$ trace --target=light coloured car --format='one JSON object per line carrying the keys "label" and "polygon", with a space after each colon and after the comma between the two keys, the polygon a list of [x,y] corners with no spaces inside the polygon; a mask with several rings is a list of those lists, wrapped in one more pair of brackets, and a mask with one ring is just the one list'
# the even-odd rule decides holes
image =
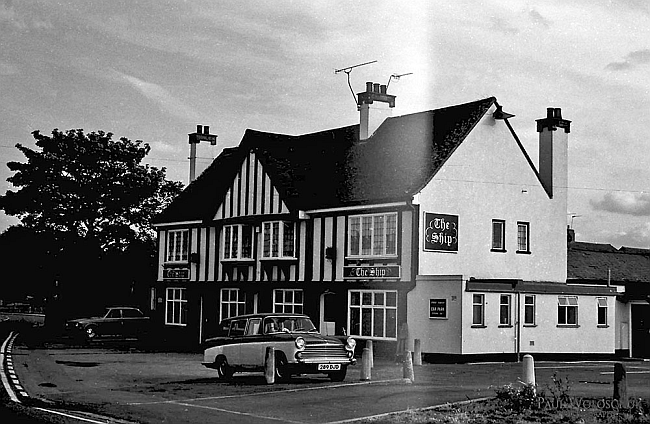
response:
{"label": "light coloured car", "polygon": [[275,348],[275,367],[277,380],[287,380],[291,375],[304,374],[327,374],[332,381],[344,381],[348,366],[357,363],[354,354],[356,342],[353,338],[343,336],[343,340],[337,337],[320,335],[308,315],[294,314],[267,313],[240,316],[226,319],[220,323],[217,336],[207,339],[204,344],[204,366],[215,369],[220,379],[230,379],[237,371],[263,371],[265,367],[266,347]]}

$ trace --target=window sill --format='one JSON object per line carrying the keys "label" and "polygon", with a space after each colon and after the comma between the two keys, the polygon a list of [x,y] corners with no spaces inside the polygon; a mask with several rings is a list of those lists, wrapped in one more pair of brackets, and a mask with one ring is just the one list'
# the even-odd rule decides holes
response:
{"label": "window sill", "polygon": [[370,256],[347,256],[346,255],[345,260],[352,261],[361,261],[368,260],[366,261],[388,260],[394,260],[398,259],[398,255],[382,255],[372,256],[368,255]]}
{"label": "window sill", "polygon": [[471,325],[471,328],[487,328],[487,326],[485,325]]}
{"label": "window sill", "polygon": [[523,324],[523,327],[532,328],[537,327],[537,324]]}
{"label": "window sill", "polygon": [[497,249],[493,248],[489,251],[496,253],[505,253],[508,251],[505,249]]}
{"label": "window sill", "polygon": [[168,266],[172,267],[177,266],[187,266],[190,264],[189,260],[185,261],[172,261],[174,262],[168,261],[163,263],[163,266],[167,267]]}
{"label": "window sill", "polygon": [[182,327],[186,327],[187,325],[188,324],[178,323],[165,323],[165,325],[170,326]]}
{"label": "window sill", "polygon": [[596,326],[598,327],[596,328],[609,328],[610,326],[606,324],[604,325],[600,324]]}
{"label": "window sill", "polygon": [[514,326],[510,324],[501,324],[497,326],[499,327],[497,328],[511,328]]}
{"label": "window sill", "polygon": [[252,258],[239,258],[237,259],[221,259],[221,262],[224,263],[231,264],[235,264],[244,262],[248,263],[253,262],[256,260]]}
{"label": "window sill", "polygon": [[556,327],[559,328],[578,328],[581,326],[577,324],[557,324]]}
{"label": "window sill", "polygon": [[518,254],[530,255],[532,253],[529,251],[519,251],[519,250],[515,252]]}
{"label": "window sill", "polygon": [[259,259],[261,260],[259,261],[296,261],[299,259],[295,257],[264,257]]}

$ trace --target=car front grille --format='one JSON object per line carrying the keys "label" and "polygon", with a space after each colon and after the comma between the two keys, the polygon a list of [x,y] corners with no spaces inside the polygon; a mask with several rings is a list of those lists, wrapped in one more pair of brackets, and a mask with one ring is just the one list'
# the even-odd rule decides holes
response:
{"label": "car front grille", "polygon": [[312,363],[317,362],[350,362],[350,357],[348,352],[343,345],[337,344],[313,343],[308,343],[303,351],[301,351],[301,361]]}

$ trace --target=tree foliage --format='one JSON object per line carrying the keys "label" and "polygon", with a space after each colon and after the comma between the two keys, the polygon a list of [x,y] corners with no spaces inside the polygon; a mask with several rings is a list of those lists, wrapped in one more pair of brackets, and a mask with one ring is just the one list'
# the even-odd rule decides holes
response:
{"label": "tree foliage", "polygon": [[32,132],[38,150],[34,150],[20,144],[15,145],[27,157],[27,163],[9,162],[8,167],[16,173],[7,179],[18,191],[8,190],[4,196],[0,196],[0,207],[6,214],[17,216],[24,226],[38,232],[57,234],[69,240],[80,238],[93,241],[102,251],[117,250],[124,251],[132,241],[151,241],[155,234],[150,225],[152,217],[163,209],[182,189],[182,183],[169,181],[165,178],[166,170],[140,164],[150,150],[150,146],[140,140],[132,141],[126,138],[112,139],[113,134],[100,131],[85,134],[82,129],[62,131],[55,129],[50,137],[37,131]]}

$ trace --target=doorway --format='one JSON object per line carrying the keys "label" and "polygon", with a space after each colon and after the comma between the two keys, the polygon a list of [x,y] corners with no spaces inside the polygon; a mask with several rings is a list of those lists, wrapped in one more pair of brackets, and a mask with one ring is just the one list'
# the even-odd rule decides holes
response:
{"label": "doorway", "polygon": [[631,321],[632,329],[632,356],[638,358],[650,358],[650,304],[631,304],[631,313],[632,317]]}

